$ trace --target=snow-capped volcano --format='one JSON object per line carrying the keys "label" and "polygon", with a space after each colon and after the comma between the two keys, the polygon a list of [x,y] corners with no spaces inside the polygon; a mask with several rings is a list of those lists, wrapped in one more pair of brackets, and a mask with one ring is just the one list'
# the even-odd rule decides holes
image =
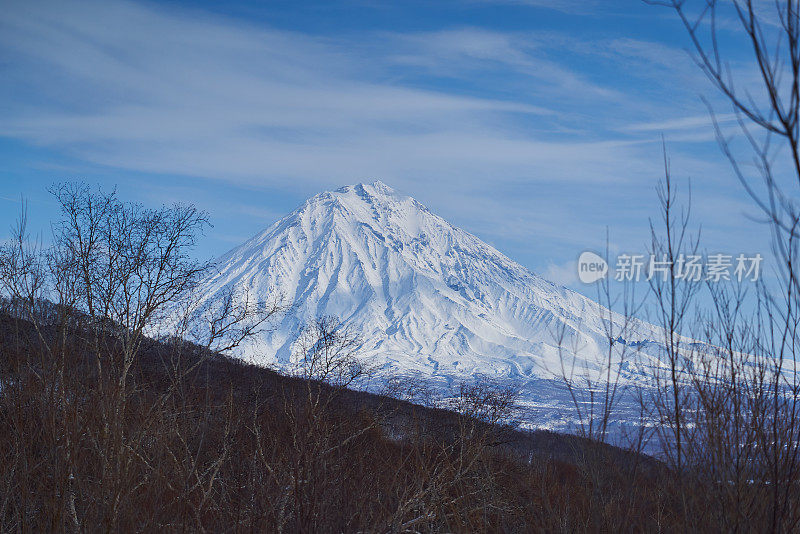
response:
{"label": "snow-capped volcano", "polygon": [[348,186],[312,197],[299,208],[218,260],[218,272],[203,285],[203,298],[212,299],[222,289],[230,286],[265,299],[279,293],[293,306],[276,329],[264,334],[261,343],[240,348],[240,355],[258,362],[281,367],[289,363],[293,344],[302,325],[316,316],[334,315],[358,330],[365,340],[362,354],[383,370],[445,378],[481,375],[519,379],[548,378],[559,372],[558,340],[570,348],[579,348],[577,356],[590,363],[603,353],[605,335],[596,304],[582,295],[546,281],[472,235],[453,226],[409,196],[402,195],[381,182]]}

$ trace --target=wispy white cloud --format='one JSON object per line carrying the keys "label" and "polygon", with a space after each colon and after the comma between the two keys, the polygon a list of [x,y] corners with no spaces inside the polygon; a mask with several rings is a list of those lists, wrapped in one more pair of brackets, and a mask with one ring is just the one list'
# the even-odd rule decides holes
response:
{"label": "wispy white cloud", "polygon": [[511,69],[515,74],[524,76],[529,86],[528,91],[539,91],[544,88],[550,96],[558,94],[563,98],[600,99],[619,98],[623,95],[614,88],[591,80],[549,58],[552,53],[554,35],[548,34],[491,31],[479,28],[459,28],[409,34],[393,35],[392,47],[399,51],[391,57],[395,62],[426,68],[435,75],[474,76],[477,71],[485,71],[493,66],[501,65]]}
{"label": "wispy white cloud", "polygon": [[[637,123],[626,126],[624,129],[630,131],[667,131],[684,130],[702,128],[706,131],[710,131],[713,126],[713,120],[709,113],[704,115],[676,118],[666,120],[642,123]],[[715,117],[718,124],[727,124],[736,121],[736,115],[732,113],[727,114],[722,114]]]}

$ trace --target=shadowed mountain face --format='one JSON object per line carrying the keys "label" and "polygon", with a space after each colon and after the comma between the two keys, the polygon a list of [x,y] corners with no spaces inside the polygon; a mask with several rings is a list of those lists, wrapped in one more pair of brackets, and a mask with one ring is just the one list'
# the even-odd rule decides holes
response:
{"label": "shadowed mountain face", "polygon": [[[348,186],[312,197],[299,208],[218,260],[218,271],[204,283],[202,297],[212,301],[224,287],[232,287],[264,300],[280,294],[292,307],[275,330],[264,334],[260,340],[240,349],[238,356],[280,368],[291,364],[292,345],[302,325],[316,316],[335,315],[361,333],[365,341],[361,353],[384,371],[450,381],[478,375],[521,381],[550,378],[560,373],[558,338],[569,353],[591,367],[608,352],[604,326],[596,303],[576,293],[542,279],[472,235],[453,226],[410,197],[398,193],[381,182]],[[625,340],[632,342],[653,338],[653,327],[641,323]],[[613,316],[615,324],[622,318]]]}

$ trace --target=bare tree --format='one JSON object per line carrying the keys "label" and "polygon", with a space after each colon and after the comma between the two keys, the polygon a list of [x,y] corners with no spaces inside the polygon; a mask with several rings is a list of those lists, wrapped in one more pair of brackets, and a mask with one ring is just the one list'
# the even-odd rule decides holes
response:
{"label": "bare tree", "polygon": [[351,326],[343,324],[340,319],[332,316],[323,316],[312,321],[301,330],[295,345],[293,374],[309,381],[318,381],[337,388],[345,388],[366,377],[370,368],[357,356],[363,341]]}
{"label": "bare tree", "polygon": [[660,329],[667,369],[651,365],[654,380],[651,403],[656,412],[661,443],[666,459],[671,462],[678,479],[678,491],[683,499],[682,483],[685,466],[685,445],[687,428],[685,411],[690,409],[687,391],[686,363],[691,360],[692,344],[686,343],[694,313],[693,300],[701,286],[701,277],[687,271],[687,263],[698,257],[699,234],[690,235],[690,200],[679,209],[677,191],[672,179],[665,147],[664,152],[664,179],[659,184],[657,191],[661,209],[659,222],[650,221],[651,235],[650,256],[665,267],[658,273],[650,272],[649,282],[655,306],[654,322]]}
{"label": "bare tree", "polygon": [[[554,333],[559,357],[558,375],[568,390],[578,421],[578,433],[587,439],[603,442],[607,439],[611,419],[617,410],[620,398],[625,392],[622,373],[627,364],[631,363],[636,351],[629,343],[637,333],[637,326],[641,323],[635,318],[643,303],[637,299],[633,283],[623,279],[620,284],[621,291],[617,292],[610,277],[606,276],[597,283],[597,303],[589,311],[590,316],[586,320],[597,319],[602,331],[603,344],[598,352],[593,347],[587,347],[587,340],[580,335],[579,329],[564,321],[560,322]],[[604,259],[609,263],[608,237]]]}

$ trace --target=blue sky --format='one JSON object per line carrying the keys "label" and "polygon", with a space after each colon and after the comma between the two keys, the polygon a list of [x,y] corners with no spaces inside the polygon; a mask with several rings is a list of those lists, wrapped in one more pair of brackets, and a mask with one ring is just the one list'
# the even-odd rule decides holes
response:
{"label": "blue sky", "polygon": [[[681,184],[691,177],[696,219],[702,222],[705,248],[723,253],[768,253],[767,229],[749,221],[756,213],[719,152],[701,94],[710,100],[726,132],[736,132],[732,114],[687,54],[688,39],[672,12],[633,0],[540,0],[273,2],[9,1],[0,9],[0,238],[4,238],[19,209],[19,197],[27,198],[33,228],[44,233],[56,207],[45,190],[53,182],[76,179],[117,187],[122,197],[148,204],[191,202],[208,211],[214,225],[196,252],[203,258],[216,257],[289,212],[310,195],[347,184],[379,179],[413,196],[449,221],[473,233],[536,272],[576,288],[573,263],[583,249],[602,249],[608,226],[614,251],[645,252],[649,218],[657,204],[654,186],[663,173],[661,135],[667,141],[674,178]],[[722,19],[722,40],[730,52],[732,70],[747,84],[753,80],[744,53]]]}

